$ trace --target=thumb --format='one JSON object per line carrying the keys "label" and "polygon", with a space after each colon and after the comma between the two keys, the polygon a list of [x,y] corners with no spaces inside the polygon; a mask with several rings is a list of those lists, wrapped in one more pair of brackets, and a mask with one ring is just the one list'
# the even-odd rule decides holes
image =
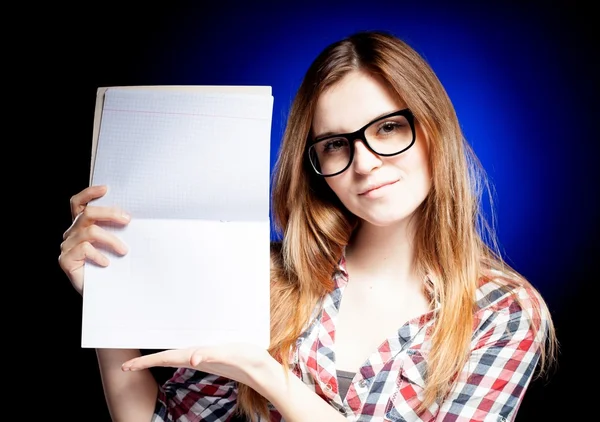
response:
{"label": "thumb", "polygon": [[203,358],[202,354],[200,350],[197,350],[193,352],[190,359],[190,364],[195,367],[200,364],[203,360]]}

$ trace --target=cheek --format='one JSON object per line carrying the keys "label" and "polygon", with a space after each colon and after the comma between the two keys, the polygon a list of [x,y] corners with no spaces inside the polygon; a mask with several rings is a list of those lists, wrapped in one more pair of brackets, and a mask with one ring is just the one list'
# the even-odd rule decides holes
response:
{"label": "cheek", "polygon": [[338,198],[343,199],[344,193],[348,191],[348,184],[344,180],[343,175],[325,178],[327,184],[330,188],[336,195]]}
{"label": "cheek", "polygon": [[424,157],[419,163],[420,169],[417,171],[415,168],[415,173],[416,177],[414,189],[416,190],[415,194],[416,198],[419,202],[423,201],[431,191],[433,184],[430,165],[428,157]]}
{"label": "cheek", "polygon": [[431,171],[429,151],[428,139],[422,131],[418,129],[417,134],[417,140],[414,146],[403,156],[402,155],[398,157],[399,161],[399,166],[407,169],[409,174],[416,175],[418,179],[426,179],[430,184],[431,176]]}
{"label": "cheek", "polygon": [[415,146],[417,158],[425,174],[426,174],[429,179],[431,179],[431,167],[430,144],[430,139],[424,129],[419,126],[417,128],[417,142]]}
{"label": "cheek", "polygon": [[419,175],[421,179],[429,184],[431,181],[431,172],[429,158],[426,154],[422,154],[420,150],[417,159],[414,161],[412,169],[413,173]]}
{"label": "cheek", "polygon": [[426,196],[431,188],[432,184],[430,166],[428,157],[419,153],[411,163],[407,173],[413,189],[417,191],[415,193],[420,197]]}

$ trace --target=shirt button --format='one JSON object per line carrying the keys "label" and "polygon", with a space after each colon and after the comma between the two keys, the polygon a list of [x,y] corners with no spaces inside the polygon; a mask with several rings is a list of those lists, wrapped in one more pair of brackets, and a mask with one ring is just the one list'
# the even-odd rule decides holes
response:
{"label": "shirt button", "polygon": [[332,391],[332,386],[329,384],[328,383],[325,387],[326,390],[328,391]]}
{"label": "shirt button", "polygon": [[339,409],[339,411],[342,415],[346,415],[347,412],[345,408],[343,407]]}
{"label": "shirt button", "polygon": [[361,379],[359,382],[359,386],[362,388],[365,388],[367,385],[367,381],[365,379]]}

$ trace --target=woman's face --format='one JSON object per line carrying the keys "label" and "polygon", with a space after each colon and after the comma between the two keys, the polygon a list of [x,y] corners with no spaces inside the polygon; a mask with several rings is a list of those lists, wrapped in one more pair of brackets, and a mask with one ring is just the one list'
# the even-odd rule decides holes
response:
{"label": "woman's face", "polygon": [[[365,222],[377,226],[388,226],[402,221],[409,217],[425,199],[431,187],[431,180],[427,138],[420,125],[416,124],[416,140],[412,147],[399,155],[388,157],[379,156],[368,149],[361,140],[356,140],[354,157],[350,166],[340,174],[325,178],[326,182],[348,210]],[[312,124],[312,139],[319,138],[326,134],[339,134],[353,132],[375,119],[379,117],[405,108],[379,80],[363,72],[356,71],[350,73],[335,85],[322,94],[318,100]],[[384,120],[382,128],[388,131],[395,126],[386,125]]]}

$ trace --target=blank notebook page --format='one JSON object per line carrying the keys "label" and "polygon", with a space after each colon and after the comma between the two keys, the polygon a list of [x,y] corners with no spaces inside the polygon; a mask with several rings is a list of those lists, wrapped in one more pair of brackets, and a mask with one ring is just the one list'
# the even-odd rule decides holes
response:
{"label": "blank notebook page", "polygon": [[273,99],[272,95],[242,93],[110,88],[105,93],[93,166],[92,184],[108,184],[108,193],[90,205],[121,207],[132,215],[131,223],[125,227],[105,225],[105,229],[115,233],[129,246],[129,254],[119,257],[104,249],[112,263],[106,269],[86,263],[82,335],[82,347],[93,347],[166,349],[236,341],[252,342],[265,346],[269,343],[269,210],[270,136]]}

